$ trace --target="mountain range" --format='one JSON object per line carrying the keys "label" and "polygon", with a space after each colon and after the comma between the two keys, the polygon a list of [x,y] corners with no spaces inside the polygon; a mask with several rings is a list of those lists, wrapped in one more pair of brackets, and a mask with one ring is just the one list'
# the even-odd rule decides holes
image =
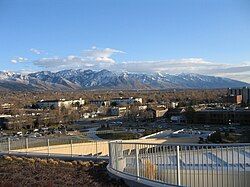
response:
{"label": "mountain range", "polygon": [[118,73],[106,70],[97,71],[80,69],[76,70],[70,70],[65,70],[56,72],[42,71],[25,75],[23,74],[4,71],[0,71],[0,90],[14,90],[18,91],[27,90],[31,91],[40,90],[51,90],[55,91],[64,90],[109,89],[183,89],[212,89],[217,88],[238,87],[249,86],[248,83],[243,82],[226,78],[194,74],[183,73],[175,75],[155,73],[156,74],[150,74],[140,73],[142,74],[124,72]]}

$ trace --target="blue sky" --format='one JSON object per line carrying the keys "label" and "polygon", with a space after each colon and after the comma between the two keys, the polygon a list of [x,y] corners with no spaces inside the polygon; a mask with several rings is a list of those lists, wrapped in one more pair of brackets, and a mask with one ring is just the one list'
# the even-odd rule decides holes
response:
{"label": "blue sky", "polygon": [[64,69],[108,69],[116,71],[123,71],[152,73],[156,72],[173,74],[182,73],[196,73],[227,77],[250,82],[250,0],[244,0],[114,0],[0,0],[0,70],[27,72],[46,70],[56,71]]}

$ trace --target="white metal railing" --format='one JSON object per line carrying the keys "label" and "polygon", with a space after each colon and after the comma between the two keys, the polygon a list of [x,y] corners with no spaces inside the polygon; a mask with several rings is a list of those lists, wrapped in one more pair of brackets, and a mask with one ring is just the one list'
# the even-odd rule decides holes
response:
{"label": "white metal railing", "polygon": [[227,187],[234,186],[250,186],[250,144],[183,144],[179,145],[175,144],[164,144],[142,143],[131,143],[119,141],[109,143],[110,158],[109,167],[118,172],[135,176],[137,180],[144,179],[150,181],[154,181],[169,185],[183,186],[212,187],[219,187],[223,186]]}
{"label": "white metal railing", "polygon": [[17,138],[19,139],[13,138],[2,138],[0,142],[0,153],[23,153],[30,154],[49,155],[47,156],[54,155],[67,155],[76,156],[74,155],[81,156],[102,157],[106,156],[107,157],[109,153],[108,148],[108,141],[87,141],[83,139],[56,138]]}

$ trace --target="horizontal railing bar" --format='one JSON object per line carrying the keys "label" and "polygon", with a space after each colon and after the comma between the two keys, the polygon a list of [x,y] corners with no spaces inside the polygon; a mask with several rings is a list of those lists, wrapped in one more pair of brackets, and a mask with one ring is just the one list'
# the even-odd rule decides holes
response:
{"label": "horizontal railing bar", "polygon": [[181,146],[198,146],[202,147],[207,146],[212,146],[221,147],[225,146],[230,147],[247,146],[250,146],[250,143],[244,143],[228,144],[196,144],[180,143],[148,143],[132,142],[122,142],[110,141],[111,144],[120,144],[133,145],[137,144],[138,145],[149,145],[166,146],[178,146],[176,145]]}
{"label": "horizontal railing bar", "polygon": [[[20,141],[21,140],[25,140],[27,138],[31,140],[45,140],[49,139],[54,140],[76,140],[90,142],[96,142],[96,141],[100,142],[105,141],[105,142],[108,140],[94,140],[82,138],[69,138],[59,137],[61,138],[55,137],[18,137],[18,139],[14,138],[10,138],[11,141],[16,142]],[[7,137],[4,142],[3,140],[1,141],[0,142],[1,143],[3,143],[8,141]]]}

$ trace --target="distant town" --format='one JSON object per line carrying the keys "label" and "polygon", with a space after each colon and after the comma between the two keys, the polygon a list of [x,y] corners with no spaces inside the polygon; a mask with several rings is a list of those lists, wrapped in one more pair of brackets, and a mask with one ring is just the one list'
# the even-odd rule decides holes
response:
{"label": "distant town", "polygon": [[[244,135],[249,132],[250,118],[250,88],[244,87],[242,88],[229,88],[226,90],[185,90],[151,91],[98,91],[78,92],[33,92],[14,92],[10,93],[6,92],[1,92],[0,124],[1,136],[28,137],[37,137],[57,135],[64,136],[71,135],[77,132],[83,131],[81,124],[88,124],[85,128],[89,128],[98,126],[101,130],[114,130],[112,125],[119,126],[118,130],[136,133],[132,129],[137,129],[136,134],[128,138],[137,138],[157,131],[161,131],[167,129],[174,129],[191,128],[203,130],[212,130],[228,137],[230,132],[238,135],[238,137],[225,138],[224,141],[233,142],[245,142],[250,140]],[[221,141],[221,134],[218,140],[214,141]],[[99,135],[100,137],[105,138],[105,135]],[[114,138],[111,135],[106,138]]]}

